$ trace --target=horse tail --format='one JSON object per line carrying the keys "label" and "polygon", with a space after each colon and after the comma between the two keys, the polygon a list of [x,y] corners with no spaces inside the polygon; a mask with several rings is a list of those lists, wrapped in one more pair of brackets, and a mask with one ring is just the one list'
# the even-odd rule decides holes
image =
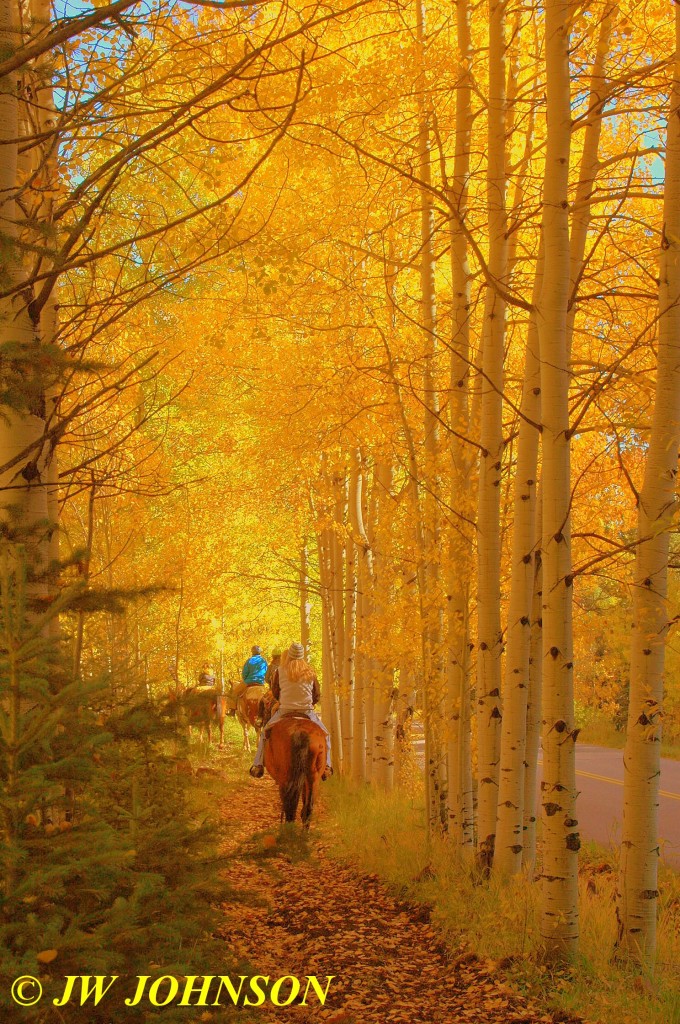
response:
{"label": "horse tail", "polygon": [[298,804],[307,776],[310,752],[309,747],[309,734],[303,731],[293,733],[291,740],[291,757],[290,778],[284,788],[282,796],[282,808],[287,823],[295,820]]}

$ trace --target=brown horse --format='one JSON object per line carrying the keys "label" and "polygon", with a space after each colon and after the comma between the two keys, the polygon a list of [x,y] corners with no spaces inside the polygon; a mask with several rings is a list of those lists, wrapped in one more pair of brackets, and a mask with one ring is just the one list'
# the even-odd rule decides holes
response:
{"label": "brown horse", "polygon": [[290,714],[275,722],[268,733],[264,756],[265,766],[268,772],[278,784],[281,801],[281,821],[294,822],[296,817],[298,805],[302,798],[301,819],[304,827],[308,828],[318,790],[319,782],[324,771],[326,759],[326,738],[321,728],[305,716]]}
{"label": "brown horse", "polygon": [[248,731],[251,726],[255,730],[257,742],[259,742],[262,721],[260,704],[266,689],[261,685],[248,686],[238,697],[236,704],[236,716],[243,730],[243,749],[250,753],[251,749]]}
{"label": "brown horse", "polygon": [[227,712],[227,701],[226,696],[216,692],[212,687],[192,687],[182,691],[170,691],[170,702],[176,701],[178,708],[185,712],[189,726],[199,728],[199,736],[202,740],[203,731],[207,729],[208,743],[212,742],[212,724],[216,725],[219,736],[219,748],[224,747],[224,725]]}

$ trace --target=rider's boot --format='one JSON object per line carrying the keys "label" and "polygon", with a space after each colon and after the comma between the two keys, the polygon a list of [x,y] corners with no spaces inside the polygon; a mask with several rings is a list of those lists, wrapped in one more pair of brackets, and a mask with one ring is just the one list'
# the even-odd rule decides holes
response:
{"label": "rider's boot", "polygon": [[249,770],[249,773],[253,778],[260,779],[263,777],[265,769],[262,765],[252,765]]}

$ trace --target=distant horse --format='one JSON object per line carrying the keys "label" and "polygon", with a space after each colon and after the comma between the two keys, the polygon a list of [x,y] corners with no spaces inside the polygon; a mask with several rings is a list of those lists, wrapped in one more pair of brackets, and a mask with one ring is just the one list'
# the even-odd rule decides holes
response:
{"label": "distant horse", "polygon": [[199,727],[199,736],[202,740],[204,730],[207,730],[208,744],[212,742],[212,726],[216,724],[219,735],[219,748],[224,747],[224,725],[227,712],[227,699],[225,695],[218,693],[211,687],[191,687],[181,692],[171,691],[170,699],[176,701],[179,709],[183,710],[187,716],[189,727]]}
{"label": "distant horse", "polygon": [[236,716],[243,730],[243,749],[250,753],[251,749],[248,731],[251,726],[255,731],[258,743],[262,724],[262,711],[260,705],[266,689],[261,685],[250,685],[237,697],[236,706]]}
{"label": "distant horse", "polygon": [[308,828],[318,790],[319,783],[326,764],[326,738],[321,728],[305,716],[290,713],[274,723],[268,733],[264,757],[266,770],[278,784],[281,801],[281,821],[293,822],[296,818],[298,804],[302,799],[301,818],[304,827]]}

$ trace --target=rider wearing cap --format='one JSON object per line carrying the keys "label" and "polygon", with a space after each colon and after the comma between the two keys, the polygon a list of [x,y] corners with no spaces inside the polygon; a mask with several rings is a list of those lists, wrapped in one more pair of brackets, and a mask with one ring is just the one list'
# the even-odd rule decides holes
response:
{"label": "rider wearing cap", "polygon": [[314,670],[304,659],[304,646],[295,641],[282,656],[271,686],[274,697],[280,701],[279,707],[269,720],[262,730],[253,765],[249,773],[256,778],[261,778],[264,773],[264,746],[267,733],[276,722],[289,712],[301,712],[323,730],[326,738],[326,769],[322,778],[326,778],[333,773],[330,749],[330,736],[324,724],[314,710],[314,705],[320,701],[319,684]]}

